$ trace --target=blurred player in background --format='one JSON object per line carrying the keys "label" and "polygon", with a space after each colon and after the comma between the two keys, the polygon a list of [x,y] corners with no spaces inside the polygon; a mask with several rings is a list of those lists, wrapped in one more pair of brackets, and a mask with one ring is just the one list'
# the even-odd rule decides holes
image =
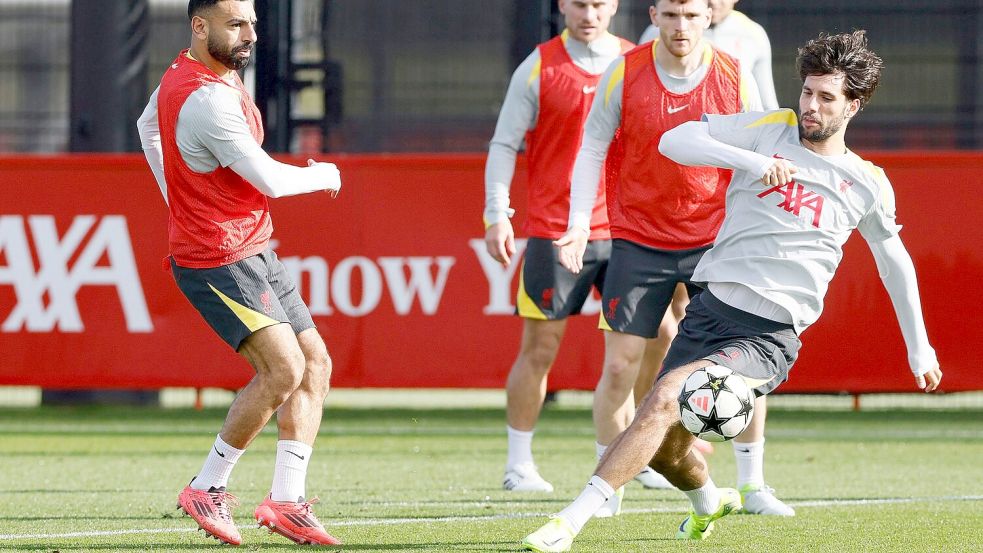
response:
{"label": "blurred player in background", "polygon": [[[660,24],[660,40],[640,46],[621,57],[605,72],[585,127],[584,139],[573,172],[568,230],[555,244],[560,247],[560,262],[576,274],[583,270],[583,256],[589,235],[589,218],[603,164],[614,135],[619,132],[625,148],[618,181],[609,189],[609,211],[611,219],[612,251],[603,293],[601,328],[606,329],[604,365],[594,396],[593,412],[599,460],[612,440],[629,425],[634,415],[633,389],[648,340],[655,336],[678,283],[684,283],[692,295],[698,290],[689,283],[694,266],[713,241],[723,217],[723,202],[729,172],[706,168],[685,168],[660,155],[655,147],[663,132],[685,121],[698,119],[704,113],[734,113],[761,108],[752,76],[739,73],[736,60],[714,48],[701,37],[710,20],[707,0],[661,0],[649,9],[652,19]],[[622,488],[599,512],[606,514],[620,511]]]}
{"label": "blurred player in background", "polygon": [[305,495],[306,474],[329,386],[331,359],[300,294],[269,244],[272,226],[267,198],[327,190],[336,195],[342,182],[334,164],[310,162],[304,169],[276,162],[262,150],[263,131],[259,112],[236,73],[247,65],[257,38],[255,9],[250,0],[191,0],[188,6],[192,35],[191,48],[180,53],[164,75],[138,123],[143,149],[169,209],[169,266],[180,289],[217,334],[248,361],[257,374],[237,395],[200,471],[179,495],[178,504],[206,533],[225,543],[237,545],[242,541],[230,509],[239,503],[226,489],[231,472],[242,453],[276,412],[279,437],[271,493],[254,511],[258,523],[298,543],[329,545],[341,543],[323,529]]}
{"label": "blurred player in background", "polygon": [[822,35],[800,49],[797,62],[802,83],[798,119],[792,110],[730,115],[706,115],[703,120],[685,123],[662,136],[659,151],[681,164],[729,168],[735,172],[727,191],[727,213],[715,244],[700,261],[692,278],[707,287],[691,301],[658,380],[629,428],[612,444],[586,488],[574,502],[522,542],[526,548],[542,552],[568,552],[576,535],[597,509],[650,460],[691,499],[692,509],[677,531],[677,539],[702,540],[714,530],[714,521],[742,507],[738,490],[715,488],[704,459],[691,449],[694,438],[679,422],[678,396],[683,382],[696,368],[720,364],[743,376],[758,394],[767,394],[785,381],[800,347],[799,335],[821,315],[824,295],[842,257],[842,246],[856,228],[868,243],[898,319],[916,385],[926,392],[936,391],[943,375],[925,329],[913,263],[898,235],[893,190],[883,171],[847,149],[844,136],[849,123],[867,103],[878,85],[883,63],[868,47],[864,30],[832,36]]}
{"label": "blurred player in background", "polygon": [[[771,45],[764,28],[733,7],[739,0],[710,0],[711,24],[703,36],[721,50],[737,58],[743,70],[750,71],[758,88],[763,109],[770,110],[779,108],[773,82]],[[737,486],[744,496],[744,511],[754,514],[793,516],[796,511],[775,497],[773,489],[764,481],[764,434],[767,411],[766,395],[756,399],[753,421],[746,431],[732,441],[737,470]],[[635,387],[635,401],[640,402],[653,383],[688,303],[688,297],[679,285],[659,330],[660,334],[647,350]],[[658,38],[658,27],[652,23],[639,39],[641,44]]]}
{"label": "blurred player in background", "polygon": [[524,322],[520,350],[507,379],[507,417],[508,451],[503,487],[508,490],[553,492],[553,485],[541,477],[534,461],[531,443],[546,393],[547,375],[555,359],[570,315],[578,314],[594,287],[601,291],[611,246],[603,178],[598,185],[596,200],[591,210],[589,238],[584,271],[576,276],[559,265],[552,241],[564,234],[569,206],[569,188],[574,159],[580,146],[583,127],[602,73],[618,56],[635,45],[606,31],[618,7],[618,0],[558,0],[566,27],[561,35],[538,46],[514,71],[490,145],[485,174],[485,241],[489,255],[504,266],[510,265],[516,252],[509,193],[518,150],[526,140],[528,157],[528,213],[524,228],[528,238],[520,273],[517,309]]}
{"label": "blurred player in background", "polygon": [[[740,0],[709,0],[712,11],[711,27],[705,33],[705,37],[720,49],[737,58],[741,64],[751,72],[759,89],[762,104],[765,111],[779,108],[773,80],[772,61],[772,52],[769,38],[764,28],[743,13],[733,8]],[[643,33],[639,40],[640,44],[651,41],[658,37],[658,29],[653,23]]]}

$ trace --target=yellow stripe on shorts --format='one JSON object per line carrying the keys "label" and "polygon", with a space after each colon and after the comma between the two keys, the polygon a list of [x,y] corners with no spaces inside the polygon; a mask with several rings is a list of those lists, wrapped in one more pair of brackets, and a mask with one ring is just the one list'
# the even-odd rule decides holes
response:
{"label": "yellow stripe on shorts", "polygon": [[517,306],[519,315],[525,318],[539,320],[548,320],[548,318],[537,305],[528,295],[525,289],[524,282],[523,273],[525,262],[524,260],[522,265],[519,269],[520,273],[519,285],[517,295]]}
{"label": "yellow stripe on shorts", "polygon": [[281,323],[280,322],[240,304],[230,298],[208,283],[209,288],[227,305],[240,320],[252,333],[264,328]]}

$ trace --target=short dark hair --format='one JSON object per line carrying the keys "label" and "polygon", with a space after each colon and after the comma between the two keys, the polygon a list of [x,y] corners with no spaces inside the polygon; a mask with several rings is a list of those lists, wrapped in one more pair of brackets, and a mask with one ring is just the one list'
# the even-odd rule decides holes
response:
{"label": "short dark hair", "polygon": [[878,86],[884,61],[869,48],[865,30],[856,30],[852,32],[833,35],[821,34],[818,38],[811,40],[798,50],[797,63],[800,78],[804,81],[810,75],[814,76],[841,73],[845,76],[844,85],[844,93],[849,100],[859,99],[862,110]]}
{"label": "short dark hair", "polygon": [[[203,11],[213,6],[223,0],[190,0],[188,6],[188,14],[189,20]],[[238,0],[241,1],[248,1],[246,0]]]}

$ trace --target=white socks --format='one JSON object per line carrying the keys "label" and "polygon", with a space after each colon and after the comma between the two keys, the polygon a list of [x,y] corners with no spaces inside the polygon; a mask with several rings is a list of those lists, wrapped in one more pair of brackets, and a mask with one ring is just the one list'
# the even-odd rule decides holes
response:
{"label": "white socks", "polygon": [[598,462],[600,461],[606,451],[608,446],[595,442],[595,449]]}
{"label": "white socks", "polygon": [[219,488],[227,486],[230,475],[237,461],[244,451],[233,447],[225,443],[219,434],[211,449],[201,470],[189,485],[195,489],[208,491],[211,487]]}
{"label": "white socks", "polygon": [[570,525],[575,533],[579,533],[587,521],[591,519],[594,514],[610,497],[614,495],[615,491],[606,481],[595,475],[590,480],[584,490],[571,504],[561,511],[558,515],[566,520]]}
{"label": "white socks", "polygon": [[[273,501],[287,501],[296,502],[301,497],[305,497],[305,488],[306,474],[312,451],[312,447],[299,441],[281,440],[277,442],[277,453],[271,494]],[[229,476],[237,461],[244,452],[225,443],[218,435],[214,444],[200,472],[190,484],[193,489],[205,490],[227,486]]]}
{"label": "white socks", "polygon": [[720,495],[719,490],[709,476],[706,483],[701,487],[694,490],[682,491],[690,500],[697,515],[706,515],[716,512],[719,507],[720,499]]}
{"label": "white socks", "polygon": [[516,430],[507,424],[508,444],[507,469],[517,465],[527,463],[534,464],[531,446],[534,431],[524,431]]}
{"label": "white socks", "polygon": [[738,471],[737,480],[737,485],[738,489],[747,486],[754,488],[759,488],[764,485],[763,469],[764,457],[764,438],[758,442],[745,443],[732,442]]}
{"label": "white socks", "polygon": [[312,452],[312,447],[302,442],[287,440],[278,440],[277,445],[277,453],[271,495],[272,501],[287,502],[298,502],[299,498],[305,497],[305,485],[307,468]]}

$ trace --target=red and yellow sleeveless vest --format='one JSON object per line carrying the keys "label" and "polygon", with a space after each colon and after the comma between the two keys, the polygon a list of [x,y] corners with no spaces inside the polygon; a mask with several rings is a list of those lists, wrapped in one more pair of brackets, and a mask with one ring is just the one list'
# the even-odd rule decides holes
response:
{"label": "red and yellow sleeveless vest", "polygon": [[236,74],[232,83],[224,80],[200,62],[188,56],[186,49],[177,58],[163,76],[158,94],[158,117],[163,151],[165,176],[170,214],[168,232],[170,254],[179,266],[193,268],[208,268],[227,265],[261,252],[267,247],[273,230],[267,197],[229,168],[220,167],[209,173],[198,173],[189,168],[183,159],[177,145],[176,130],[179,113],[189,96],[203,86],[217,85],[233,88],[241,99],[241,107],[254,138],[261,144],[264,137],[260,113]]}
{"label": "red and yellow sleeveless vest", "polygon": [[626,54],[622,102],[622,134],[624,141],[624,157],[621,164],[620,184],[609,198],[612,236],[660,249],[677,250],[696,248],[712,244],[723,220],[725,196],[732,171],[713,168],[682,166],[663,156],[657,149],[662,136],[667,131],[687,121],[700,120],[703,114],[733,114],[741,111],[739,66],[737,60],[715,49],[705,79],[687,94],[676,94],[667,90],[659,79],[654,62],[655,42],[637,48]]}
{"label": "red and yellow sleeveless vest", "polygon": [[[538,46],[541,61],[539,109],[536,127],[526,135],[528,163],[528,214],[524,228],[526,235],[555,240],[566,232],[569,213],[571,181],[574,163],[582,141],[583,130],[601,75],[592,75],[575,64],[566,49],[562,37],[558,36]],[[609,239],[610,234],[605,195],[605,179],[603,173],[592,213],[590,239]],[[634,44],[621,39],[622,52],[629,50]]]}

